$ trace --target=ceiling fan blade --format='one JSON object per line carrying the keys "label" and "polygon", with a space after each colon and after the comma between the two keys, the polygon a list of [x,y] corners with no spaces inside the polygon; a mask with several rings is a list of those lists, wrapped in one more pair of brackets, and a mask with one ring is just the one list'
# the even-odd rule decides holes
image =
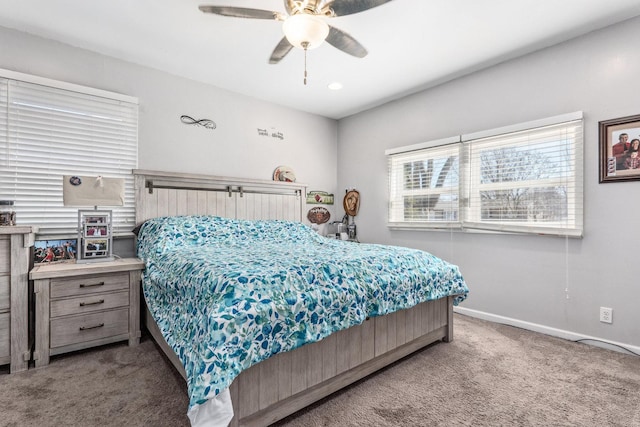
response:
{"label": "ceiling fan blade", "polygon": [[293,13],[293,9],[292,4],[290,0],[284,0],[284,6],[286,11],[288,15],[292,15]]}
{"label": "ceiling fan blade", "polygon": [[283,37],[279,43],[274,50],[269,60],[269,64],[277,64],[293,49],[293,45],[289,43],[286,37]]}
{"label": "ceiling fan blade", "polygon": [[389,2],[393,0],[334,0],[330,7],[334,12],[336,16],[343,16],[357,13],[362,12]]}
{"label": "ceiling fan blade", "polygon": [[222,6],[216,6],[202,5],[198,8],[203,12],[216,14],[224,16],[244,18],[261,19],[269,19],[280,20],[280,13],[266,10],[246,8]]}
{"label": "ceiling fan blade", "polygon": [[366,56],[369,52],[361,44],[350,35],[334,27],[329,26],[330,29],[326,41],[333,46],[342,51],[355,57],[362,58]]}

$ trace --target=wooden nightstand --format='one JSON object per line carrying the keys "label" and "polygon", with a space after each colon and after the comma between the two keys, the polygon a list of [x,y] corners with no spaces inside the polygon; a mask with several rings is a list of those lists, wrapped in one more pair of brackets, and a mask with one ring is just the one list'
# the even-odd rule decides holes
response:
{"label": "wooden nightstand", "polygon": [[141,271],[145,264],[139,259],[130,258],[113,261],[81,264],[71,263],[63,263],[47,265],[38,265],[31,270],[30,277],[34,282],[35,304],[35,347],[33,355],[36,367],[47,365],[51,356],[68,352],[128,339],[130,346],[138,345],[140,337],[140,315],[139,311]]}

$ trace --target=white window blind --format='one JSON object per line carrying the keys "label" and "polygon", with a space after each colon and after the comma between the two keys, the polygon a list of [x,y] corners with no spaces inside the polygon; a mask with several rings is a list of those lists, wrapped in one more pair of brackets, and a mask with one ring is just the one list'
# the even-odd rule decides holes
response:
{"label": "white window blind", "polygon": [[389,227],[446,228],[460,227],[467,230],[481,230],[574,236],[583,236],[583,155],[582,112],[565,115],[433,142],[387,150],[389,162]]}
{"label": "white window blind", "polygon": [[459,144],[455,144],[404,153],[393,154],[389,156],[389,222],[390,226],[410,227],[417,224],[423,227],[449,227],[459,222]]}
{"label": "white window blind", "polygon": [[468,205],[463,224],[465,228],[578,236],[582,236],[582,120],[573,120],[565,122],[463,142],[469,157]]}
{"label": "white window blind", "polygon": [[2,107],[0,111],[0,156],[0,200],[13,200],[18,223],[39,226],[39,236],[71,236],[76,232],[78,208],[63,207],[62,186],[62,175],[104,176],[125,179],[125,206],[100,208],[113,210],[114,233],[129,232],[133,227],[135,218],[133,178],[131,171],[137,167],[137,132],[138,110],[137,103],[34,83],[9,79],[0,79],[0,92]]}

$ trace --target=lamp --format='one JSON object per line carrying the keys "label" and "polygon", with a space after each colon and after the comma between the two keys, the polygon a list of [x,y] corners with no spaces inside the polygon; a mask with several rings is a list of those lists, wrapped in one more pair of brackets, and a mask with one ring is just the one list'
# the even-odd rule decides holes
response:
{"label": "lamp", "polygon": [[290,44],[294,46],[305,50],[309,49],[313,49],[321,45],[329,33],[329,27],[327,23],[317,16],[304,13],[299,13],[288,17],[283,24],[283,31]]}
{"label": "lamp", "polygon": [[305,56],[304,84],[307,85],[307,76],[306,55],[308,49],[313,49],[321,45],[329,33],[329,27],[327,23],[317,16],[305,13],[300,13],[288,17],[284,22],[283,27],[283,31],[287,40],[292,46],[304,49]]}
{"label": "lamp", "polygon": [[112,253],[112,210],[99,210],[97,206],[124,206],[124,178],[109,178],[85,176],[63,176],[63,206],[93,206],[94,210],[78,210],[78,242],[77,263],[110,261],[114,259]]}

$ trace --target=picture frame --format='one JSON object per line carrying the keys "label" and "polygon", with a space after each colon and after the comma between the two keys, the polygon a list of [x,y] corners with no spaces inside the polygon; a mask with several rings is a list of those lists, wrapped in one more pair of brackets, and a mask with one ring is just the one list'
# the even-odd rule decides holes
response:
{"label": "picture frame", "polygon": [[309,191],[307,194],[306,204],[321,204],[334,205],[334,195],[323,191]]}
{"label": "picture frame", "polygon": [[109,224],[110,220],[110,211],[100,211],[88,210],[86,211],[80,211],[81,220],[81,224],[85,225],[88,224],[94,224],[96,225],[101,224],[105,224],[103,225]]}
{"label": "picture frame", "polygon": [[85,238],[83,242],[82,253],[82,259],[108,257],[110,252],[110,243],[109,239],[105,238]]}
{"label": "picture frame", "polygon": [[35,265],[42,264],[65,262],[75,262],[77,255],[77,239],[69,239],[36,240],[35,240],[33,248],[33,260]]}
{"label": "picture frame", "polygon": [[108,261],[113,259],[112,250],[112,232],[111,228],[112,222],[112,211],[108,210],[78,210],[78,252],[77,263],[90,262]]}
{"label": "picture frame", "polygon": [[640,114],[625,117],[601,121],[599,123],[599,182],[601,183],[640,180]]}
{"label": "picture frame", "polygon": [[109,235],[108,225],[99,223],[85,223],[84,225],[83,234],[85,238],[97,237],[101,236],[105,237]]}

